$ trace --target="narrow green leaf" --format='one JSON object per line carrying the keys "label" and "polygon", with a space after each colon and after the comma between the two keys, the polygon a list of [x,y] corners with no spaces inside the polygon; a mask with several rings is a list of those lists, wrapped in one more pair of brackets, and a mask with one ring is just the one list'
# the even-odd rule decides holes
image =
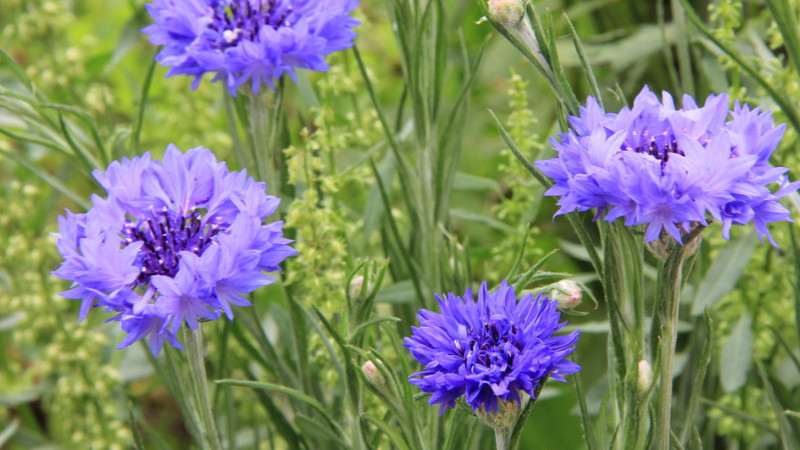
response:
{"label": "narrow green leaf", "polygon": [[793,5],[789,4],[786,0],[766,0],[767,5],[782,37],[788,54],[789,62],[794,65],[796,75],[800,73],[800,27],[796,13],[793,13]]}
{"label": "narrow green leaf", "polygon": [[[369,194],[363,217],[363,225],[362,246],[366,247],[372,235],[378,227],[382,218],[385,208],[383,204],[379,186],[376,183],[370,186]],[[389,184],[389,188],[391,188],[391,183],[394,178],[396,161],[392,153],[388,152],[381,163],[378,175]]]}
{"label": "narrow green leaf", "polygon": [[[284,405],[277,405],[269,395],[265,391],[259,390],[254,391],[261,404],[265,409],[270,419],[270,429],[276,429],[288,444],[290,448],[300,448],[303,437],[299,435],[290,422],[287,416],[293,414],[295,411],[287,411]],[[246,368],[245,373],[250,378],[255,378],[255,374],[250,370]],[[256,442],[261,438],[256,435]],[[267,439],[271,439],[270,435]]]}
{"label": "narrow green leaf", "polygon": [[522,262],[524,258],[526,245],[530,232],[530,227],[526,225],[524,235],[521,243],[520,248],[514,263],[511,268],[505,279],[512,280],[518,273]]}
{"label": "narrow green leaf", "polygon": [[453,218],[476,223],[502,231],[508,234],[520,234],[518,230],[506,224],[491,217],[476,213],[464,209],[454,208],[449,211],[450,216]]}
{"label": "narrow green leaf", "polygon": [[720,360],[720,381],[725,392],[729,393],[735,391],[743,386],[747,380],[747,376],[752,364],[753,340],[752,323],[752,319],[749,314],[745,314],[734,326],[730,335],[722,348]]}
{"label": "narrow green leaf", "polygon": [[800,442],[798,442],[797,437],[793,430],[792,424],[789,423],[784,412],[785,408],[778,397],[774,384],[777,380],[772,379],[768,375],[761,361],[756,360],[755,363],[762,381],[763,387],[771,404],[778,423],[779,436],[784,449],[793,449],[800,448]]}
{"label": "narrow green leaf", "polygon": [[579,374],[573,374],[570,378],[575,389],[580,411],[582,430],[583,428],[583,434],[586,440],[587,450],[594,450],[599,448],[597,444],[596,439],[592,425],[593,418],[590,414],[588,409],[586,396],[583,389],[583,385]]}
{"label": "narrow green leaf", "polygon": [[[695,424],[694,415],[700,401],[703,391],[703,387],[708,367],[711,360],[711,354],[713,346],[713,331],[710,311],[706,308],[705,319],[705,337],[703,340],[703,348],[699,358],[698,357],[696,370],[692,380],[692,385],[688,402],[688,407],[684,416],[685,423],[681,435],[681,442],[686,442],[687,436],[690,430]],[[689,448],[699,448],[690,445]]]}
{"label": "narrow green leaf", "polygon": [[76,193],[59,180],[52,176],[23,157],[12,152],[0,149],[0,153],[8,157],[32,172],[67,197],[84,209],[89,209],[92,205],[85,199]]}
{"label": "narrow green leaf", "polygon": [[490,108],[488,111],[494,122],[497,130],[508,147],[517,158],[523,165],[546,189],[553,185],[552,181],[548,178],[530,161],[525,157],[516,145],[513,140],[503,126],[499,119]]}
{"label": "narrow green leaf", "polygon": [[[144,82],[141,89],[138,102],[136,109],[137,111],[135,120],[133,124],[133,129],[131,135],[130,153],[134,155],[141,153],[139,146],[141,132],[144,122],[144,115],[156,66],[156,60],[154,57],[146,73]],[[233,138],[236,140],[237,136]]]}
{"label": "narrow green leaf", "polygon": [[480,177],[461,172],[456,172],[455,174],[453,187],[457,190],[468,191],[489,191],[499,193],[501,192],[500,184],[495,180],[491,178]]}
{"label": "narrow green leaf", "polygon": [[15,434],[19,427],[20,423],[18,419],[14,419],[0,434],[0,448],[2,448]]}
{"label": "narrow green leaf", "polygon": [[227,379],[222,380],[214,380],[216,384],[246,387],[281,393],[293,398],[309,406],[320,414],[337,436],[343,439],[347,439],[345,433],[328,412],[317,400],[301,392],[291,388],[266,382],[261,382]]}
{"label": "narrow green leaf", "polygon": [[[103,163],[107,166],[110,162],[104,143],[101,138],[96,124],[93,118],[85,111],[70,105],[54,104],[43,104],[42,108],[52,109],[70,114],[78,118],[88,128],[93,141],[102,159]],[[101,168],[89,152],[84,157],[91,162],[98,168]],[[59,115],[59,121],[61,122],[62,130],[65,128],[63,119]],[[64,134],[68,141],[71,139],[69,135],[65,130]]]}
{"label": "narrow green leaf", "polygon": [[29,91],[33,89],[33,85],[29,77],[25,73],[24,69],[17,64],[16,62],[4,49],[0,48],[0,60],[11,69],[12,72],[15,76],[25,87]]}
{"label": "narrow green leaf", "polygon": [[706,307],[711,308],[725,295],[733,289],[755,250],[757,242],[752,233],[747,233],[729,243],[718,251],[717,257],[711,264],[699,286],[692,308],[692,315],[697,316],[703,313]]}
{"label": "narrow green leaf", "polygon": [[[27,316],[21,311],[17,311],[7,316],[0,318],[0,332],[8,331],[12,329]],[[5,274],[2,274],[3,277]]]}
{"label": "narrow green leaf", "polygon": [[412,179],[408,163],[401,150],[396,140],[393,132],[381,108],[376,94],[368,75],[368,73],[356,45],[352,47],[366,87],[372,101],[374,108],[378,115],[381,125],[390,147],[398,163],[401,175],[400,179],[404,187],[404,192],[409,192],[408,185]]}
{"label": "narrow green leaf", "polygon": [[593,71],[591,65],[579,36],[574,26],[567,15],[566,11],[562,11],[562,15],[566,23],[567,23],[569,32],[579,58],[581,64],[590,86],[594,97],[595,97],[601,108],[603,108],[603,101],[598,84]]}
{"label": "narrow green leaf", "polygon": [[[370,164],[377,183],[386,212],[385,216],[390,226],[390,231],[393,238],[398,245],[401,245],[402,239],[397,225],[391,213],[390,206],[388,195],[374,161],[370,160]],[[425,300],[420,283],[421,276],[418,276],[419,271],[407,252],[401,252],[401,257],[407,268],[413,286],[418,299],[424,304]]]}
{"label": "narrow green leaf", "polygon": [[412,303],[416,297],[416,291],[411,280],[402,280],[404,281],[397,282],[382,288],[377,292],[376,301],[380,303],[401,303],[403,304]]}
{"label": "narrow green leaf", "polygon": [[[141,434],[139,430],[138,422],[135,418],[133,410],[133,405],[129,403],[128,407],[129,415],[129,423],[134,439],[134,446],[136,450],[143,450],[145,449]],[[0,446],[2,446],[2,441],[0,438]]]}
{"label": "narrow green leaf", "polygon": [[318,108],[319,106],[319,101],[309,79],[308,72],[306,71],[302,70],[297,72],[297,86],[299,95],[309,109]]}
{"label": "narrow green leaf", "polygon": [[74,139],[68,127],[66,122],[61,114],[58,115],[62,133],[68,144],[78,158],[84,165],[86,170],[90,172],[96,169],[99,170],[103,168],[98,163],[87,150]]}
{"label": "narrow green leaf", "polygon": [[789,347],[789,345],[784,338],[781,332],[771,325],[766,326],[772,331],[779,343],[784,349],[794,364],[799,374],[800,372],[800,360],[796,355],[794,350]]}
{"label": "narrow green leaf", "polygon": [[337,436],[326,426],[320,423],[312,418],[302,414],[303,413],[299,413],[294,416],[294,423],[295,425],[305,437],[317,438],[326,443],[326,447],[331,443],[337,444],[341,448],[351,448],[351,445],[346,441]]}
{"label": "narrow green leaf", "polygon": [[401,436],[390,426],[381,420],[369,414],[361,414],[359,417],[364,427],[367,424],[371,424],[375,426],[384,433],[384,434],[395,447],[404,450],[410,450],[409,446]]}
{"label": "narrow green leaf", "polygon": [[371,327],[384,322],[397,322],[402,321],[398,318],[394,317],[379,317],[374,319],[361,323],[351,330],[350,334],[347,339],[347,342],[352,342],[360,336],[364,332]]}
{"label": "narrow green leaf", "polygon": [[[795,278],[792,287],[794,294],[795,323],[796,329],[800,330],[800,242],[798,241],[794,223],[787,223],[786,225],[789,230],[792,251],[794,258],[794,266]],[[800,334],[798,334],[798,341],[800,341]]]}

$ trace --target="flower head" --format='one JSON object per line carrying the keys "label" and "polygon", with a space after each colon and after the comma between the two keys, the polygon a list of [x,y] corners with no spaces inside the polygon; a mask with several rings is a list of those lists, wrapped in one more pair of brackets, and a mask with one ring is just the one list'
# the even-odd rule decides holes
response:
{"label": "flower head", "polygon": [[495,292],[489,293],[485,281],[480,288],[476,302],[469,288],[462,298],[450,293],[444,298],[437,296],[442,314],[420,309],[418,316],[421,326],[412,328],[412,336],[405,338],[405,346],[425,368],[409,377],[409,381],[431,395],[430,404],[441,404],[440,413],[453,406],[457,398],[464,396],[466,403],[474,410],[482,409],[489,413],[498,411],[498,401],[521,403],[520,390],[534,397],[534,390],[547,376],[560,381],[565,381],[561,376],[577,372],[580,368],[576,363],[563,359],[574,350],[579,331],[563,336],[552,336],[567,323],[558,323],[560,317],[556,302],[539,295],[534,299],[530,294],[517,301],[514,289],[504,281]]}
{"label": "flower head", "polygon": [[[594,98],[589,97],[579,116],[569,118],[573,129],[551,141],[559,157],[536,162],[538,168],[556,182],[545,194],[559,197],[560,208],[556,215],[578,210],[598,209],[596,218],[605,213],[604,219],[610,222],[623,216],[626,226],[647,224],[646,239],[650,243],[664,231],[681,243],[681,230],[689,231],[693,223],[707,225],[708,215],[721,222],[723,235],[728,240],[731,226],[753,223],[761,239],[765,236],[775,245],[765,224],[778,221],[791,221],[789,212],[777,200],[800,187],[800,182],[789,183],[784,174],[788,169],[769,165],[769,159],[781,138],[785,125],[774,126],[770,113],[735,103],[734,110],[729,110],[727,94],[710,95],[701,108],[691,96],[684,95],[682,109],[676,109],[671,95],[664,91],[661,101],[645,86],[630,108],[625,107],[618,113],[605,113]],[[767,186],[773,182],[780,185],[774,193]]]}
{"label": "flower head", "polygon": [[224,80],[230,92],[235,97],[237,88],[249,80],[253,93],[258,93],[263,82],[274,90],[274,82],[287,72],[294,80],[296,68],[326,72],[325,55],[351,47],[355,33],[351,30],[360,23],[349,15],[359,4],[358,0],[155,0],[145,6],[155,22],[142,30],[154,45],[164,46],[156,58],[163,66],[170,66],[167,76],[181,74],[195,77],[192,88],[196,88],[205,73],[215,73],[213,81]]}
{"label": "flower head", "polygon": [[58,249],[64,260],[54,275],[73,282],[72,288],[61,295],[67,298],[82,300],[79,320],[83,320],[91,307],[101,307],[116,314],[109,321],[118,321],[128,334],[118,348],[123,348],[141,338],[148,337],[151,350],[158,355],[165,339],[177,348],[182,348],[175,335],[184,323],[195,330],[199,320],[215,320],[222,312],[230,319],[234,318],[231,306],[250,306],[244,295],[275,281],[263,273],[278,270],[277,264],[296,252],[282,236],[282,222],[262,223],[275,211],[280,200],[265,193],[266,184],[255,181],[244,172],[232,172],[207,149],[199,147],[183,153],[170,144],[162,161],[152,160],[149,153],[109,165],[105,173],[96,171],[92,174],[109,195],[105,198],[94,195],[89,212],[59,217]]}

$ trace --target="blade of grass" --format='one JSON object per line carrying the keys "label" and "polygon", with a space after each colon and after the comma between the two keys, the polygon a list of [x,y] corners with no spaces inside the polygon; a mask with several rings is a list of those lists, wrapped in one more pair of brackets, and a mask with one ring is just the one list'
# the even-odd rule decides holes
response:
{"label": "blade of grass", "polygon": [[222,380],[215,380],[214,383],[221,385],[230,385],[281,393],[286,395],[307,405],[319,413],[334,433],[343,440],[348,441],[345,433],[328,412],[327,409],[316,400],[308,395],[294,389],[271,383],[229,379]]}
{"label": "blade of grass", "polygon": [[[156,65],[156,60],[154,57],[146,73],[144,82],[141,89],[137,107],[137,111],[133,125],[133,129],[131,134],[130,149],[131,154],[140,154],[139,146],[141,131],[143,127],[144,119],[144,114],[149,96],[150,89]],[[235,143],[238,137],[234,137],[234,141]]]}
{"label": "blade of grass", "polygon": [[60,181],[32,163],[28,161],[23,157],[12,152],[0,149],[0,153],[13,160],[27,169],[60,192],[68,198],[76,203],[83,209],[88,210],[92,205],[84,198],[76,193]]}
{"label": "blade of grass", "polygon": [[570,35],[579,58],[580,62],[588,81],[593,95],[602,109],[603,107],[603,101],[598,84],[590,63],[584,49],[583,45],[573,24],[567,15],[566,11],[562,11],[562,15],[567,24]]}

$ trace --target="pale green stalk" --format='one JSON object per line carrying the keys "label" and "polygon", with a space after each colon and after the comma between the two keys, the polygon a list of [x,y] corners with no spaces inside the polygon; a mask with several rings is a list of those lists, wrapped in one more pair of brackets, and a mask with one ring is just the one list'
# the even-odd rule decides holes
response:
{"label": "pale green stalk", "polygon": [[666,263],[661,275],[664,283],[660,300],[661,306],[659,313],[661,314],[661,339],[659,347],[660,363],[660,375],[661,383],[658,394],[658,402],[655,427],[655,448],[659,450],[668,450],[670,443],[671,418],[672,381],[674,366],[675,347],[677,338],[677,326],[679,307],[680,287],[682,280],[681,273],[683,258],[676,258]]}
{"label": "pale green stalk", "polygon": [[494,429],[495,433],[496,449],[499,450],[510,450],[510,439],[511,435],[512,427],[508,426],[510,427],[496,428]]}
{"label": "pale green stalk", "polygon": [[195,400],[195,405],[200,418],[202,439],[199,443],[203,449],[222,449],[218,433],[208,390],[206,372],[204,362],[204,351],[202,331],[199,326],[197,329],[184,331],[184,336],[187,347],[187,353],[189,364],[190,377]]}
{"label": "pale green stalk", "polygon": [[671,438],[672,387],[681,289],[683,264],[687,257],[697,250],[698,242],[694,242],[704,227],[699,226],[685,237],[683,245],[672,243],[669,254],[659,271],[659,286],[657,311],[658,327],[653,330],[654,339],[657,334],[660,338],[657,351],[658,355],[660,383],[657,395],[657,405],[653,438],[654,446],[657,450],[669,450]]}
{"label": "pale green stalk", "polygon": [[247,97],[248,123],[251,152],[250,159],[250,169],[254,171],[257,178],[267,183],[267,192],[271,195],[278,195],[280,191],[280,144],[278,138],[282,123],[282,100],[283,84],[282,79],[277,82],[275,94],[272,102],[268,101],[269,91],[263,91],[258,94],[249,94]]}

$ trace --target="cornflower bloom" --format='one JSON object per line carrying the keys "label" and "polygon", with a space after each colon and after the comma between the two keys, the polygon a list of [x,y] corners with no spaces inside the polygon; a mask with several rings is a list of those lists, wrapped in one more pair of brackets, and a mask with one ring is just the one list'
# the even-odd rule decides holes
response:
{"label": "cornflower bloom", "polygon": [[357,0],[154,0],[145,6],[155,22],[142,29],[153,45],[164,46],[155,59],[163,65],[170,66],[167,76],[181,74],[195,77],[191,89],[196,88],[205,73],[215,73],[213,81],[223,80],[231,94],[235,97],[238,87],[250,81],[253,94],[257,94],[263,82],[274,90],[274,82],[287,72],[294,81],[297,68],[325,72],[328,67],[323,56],[351,47],[356,33],[351,30],[360,23],[348,14],[360,5]]}
{"label": "cornflower bloom", "polygon": [[472,290],[468,288],[462,298],[450,293],[444,298],[436,296],[442,312],[438,313],[422,309],[418,314],[420,327],[412,327],[412,336],[406,337],[404,345],[425,368],[409,377],[409,381],[430,394],[429,404],[441,404],[440,415],[461,396],[472,409],[492,413],[498,411],[499,401],[521,403],[520,391],[527,393],[533,398],[537,387],[548,377],[565,382],[562,376],[580,371],[580,366],[564,358],[574,350],[579,332],[575,331],[566,336],[552,336],[567,323],[558,323],[560,316],[556,303],[539,294],[536,298],[529,294],[517,301],[514,289],[504,281],[494,292],[488,293],[486,281],[480,287],[477,302],[473,298]]}
{"label": "cornflower bloom", "polygon": [[137,340],[147,337],[151,351],[158,355],[166,338],[175,348],[183,348],[175,335],[185,322],[190,329],[197,329],[199,320],[216,320],[222,312],[232,321],[232,306],[251,306],[244,295],[275,281],[263,273],[279,270],[278,264],[296,251],[288,245],[291,241],[282,237],[282,222],[263,223],[276,209],[281,199],[266,195],[264,183],[256,182],[244,172],[232,172],[207,149],[199,147],[183,153],[171,144],[164,154],[163,162],[151,159],[150,153],[110,164],[105,173],[95,170],[92,174],[108,194],[107,198],[92,195],[92,207],[87,213],[75,214],[69,211],[58,219],[57,247],[64,260],[52,274],[72,282],[71,290],[59,294],[66,298],[81,300],[79,321],[83,320],[92,306],[116,313],[109,321],[118,321],[127,335],[117,348],[127,347]]}
{"label": "cornflower bloom", "polygon": [[[661,101],[645,86],[630,108],[625,107],[618,113],[605,113],[593,97],[589,97],[579,116],[570,116],[572,129],[551,141],[558,154],[556,158],[536,162],[537,167],[556,182],[544,195],[558,196],[560,208],[555,215],[597,208],[596,219],[603,215],[609,223],[623,216],[626,226],[647,225],[645,236],[647,243],[656,240],[664,231],[681,244],[681,231],[688,232],[694,224],[707,225],[708,215],[721,222],[723,238],[729,239],[732,225],[753,224],[762,242],[764,237],[776,245],[767,228],[768,222],[791,221],[790,212],[777,201],[800,187],[800,182],[789,183],[784,175],[789,169],[770,165],[769,160],[781,138],[786,124],[774,126],[770,113],[735,102],[733,111],[728,108],[729,100],[726,94],[710,95],[701,108],[689,94],[683,96],[683,108],[676,109],[672,96],[664,91]],[[774,183],[779,186],[773,193],[767,186]]]}

